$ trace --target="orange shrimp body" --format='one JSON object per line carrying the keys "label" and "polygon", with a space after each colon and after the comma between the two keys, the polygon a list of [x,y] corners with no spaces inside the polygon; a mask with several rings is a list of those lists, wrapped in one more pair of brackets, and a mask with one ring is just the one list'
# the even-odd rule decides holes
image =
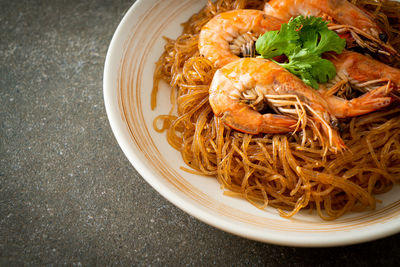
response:
{"label": "orange shrimp body", "polygon": [[385,39],[386,37],[380,28],[376,24],[371,16],[356,6],[346,0],[272,0],[265,4],[264,10],[266,14],[288,22],[292,16],[293,17],[300,15],[309,16],[329,17],[340,23],[353,26],[371,35],[376,38]]}
{"label": "orange shrimp body", "polygon": [[336,68],[338,73],[342,73],[350,77],[350,82],[357,84],[361,84],[373,80],[381,80],[392,81],[400,89],[400,69],[394,68],[376,60],[369,57],[356,52],[349,51],[345,51],[329,59],[334,64]]}
{"label": "orange shrimp body", "polygon": [[[273,87],[273,84],[264,80],[271,78],[267,72],[268,70],[273,72],[273,69],[262,69],[263,66],[268,67],[277,65],[267,60],[248,58],[246,59],[240,59],[226,65],[215,73],[214,77],[209,90],[209,102],[216,116],[223,116],[225,124],[235,129],[243,132],[252,134],[265,133],[284,133],[294,131],[297,121],[289,117],[273,114],[262,114],[250,107],[245,101],[241,101],[243,94],[248,89],[256,88],[262,92],[262,94],[272,93],[276,94]],[[266,84],[270,85],[267,88]]]}
{"label": "orange shrimp body", "polygon": [[251,38],[254,42],[258,36],[268,31],[280,29],[282,21],[264,14],[264,12],[257,10],[247,10],[234,10],[222,13],[212,18],[201,30],[199,38],[199,50],[201,55],[202,55],[214,63],[215,67],[219,68],[235,60],[239,59],[239,56],[233,52],[231,48],[236,39],[241,38],[247,39]]}
{"label": "orange shrimp body", "polygon": [[[216,116],[222,116],[225,123],[229,126],[235,129],[243,132],[252,134],[265,133],[282,133],[295,131],[297,120],[287,116],[274,114],[262,114],[258,111],[253,109],[244,99],[248,91],[254,90],[259,94],[263,96],[272,95],[292,95],[296,96],[305,104],[310,106],[315,112],[313,115],[314,120],[321,125],[325,133],[332,130],[327,128],[327,123],[330,119],[330,115],[327,111],[328,105],[318,92],[305,84],[298,78],[279,65],[269,60],[258,58],[243,58],[230,63],[218,70],[215,74],[209,90],[209,101]],[[333,146],[339,149],[345,148],[343,142],[336,132],[330,132],[330,138]]]}
{"label": "orange shrimp body", "polygon": [[[330,59],[336,67],[338,79],[346,78],[351,84],[368,92],[361,96],[350,100],[346,100],[335,96],[326,97],[329,107],[330,113],[339,118],[351,117],[366,114],[390,105],[394,100],[389,94],[400,86],[400,70],[389,66],[364,55],[354,52],[346,51],[338,55],[332,56]],[[379,87],[371,87],[370,84],[384,82],[387,84]],[[321,91],[323,95],[327,92]]]}

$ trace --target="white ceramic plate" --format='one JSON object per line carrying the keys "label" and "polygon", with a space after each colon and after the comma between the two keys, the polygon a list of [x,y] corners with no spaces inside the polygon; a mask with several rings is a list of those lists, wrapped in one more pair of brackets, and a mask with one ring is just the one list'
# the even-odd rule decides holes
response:
{"label": "white ceramic plate", "polygon": [[264,211],[256,208],[244,200],[224,196],[216,179],[190,174],[179,169],[184,163],[179,153],[168,145],[165,136],[154,131],[152,124],[156,115],[168,113],[170,106],[168,86],[161,87],[158,97],[158,107],[153,112],[150,107],[150,99],[155,63],[163,51],[164,42],[162,36],[176,38],[182,31],[180,23],[185,22],[193,13],[197,12],[205,5],[206,1],[192,0],[139,0],[128,11],[115,32],[107,54],[104,72],[104,96],[107,113],[113,131],[120,146],[131,163],[147,182],[168,200],[186,212],[206,223],[228,232],[244,237],[260,241],[283,245],[304,246],[329,246],[359,243],[390,235],[400,231],[400,200],[398,187],[379,197],[383,202],[377,206],[376,210],[362,213],[350,213],[335,221],[323,221],[315,213],[300,212],[291,219],[282,219],[274,208],[268,208]]}

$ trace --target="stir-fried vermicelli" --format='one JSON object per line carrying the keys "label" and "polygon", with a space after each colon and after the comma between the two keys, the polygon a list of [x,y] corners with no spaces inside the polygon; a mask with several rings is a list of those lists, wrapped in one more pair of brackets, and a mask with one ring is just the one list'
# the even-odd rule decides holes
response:
{"label": "stir-fried vermicelli", "polygon": [[[167,131],[167,139],[170,145],[181,152],[183,160],[191,168],[181,167],[187,171],[204,175],[215,176],[224,188],[225,195],[243,197],[259,208],[270,206],[278,208],[282,216],[291,217],[302,209],[316,209],[320,217],[327,220],[335,219],[349,211],[360,211],[374,208],[377,201],[374,195],[386,192],[400,179],[400,106],[396,102],[388,108],[357,117],[341,119],[337,123],[336,128],[348,149],[338,154],[327,150],[323,139],[311,125],[301,126],[303,130],[285,134],[258,134],[254,135],[233,130],[223,122],[223,118],[215,116],[209,102],[209,88],[216,70],[212,62],[200,55],[198,45],[200,30],[209,20],[219,13],[234,9],[263,9],[265,1],[247,0],[219,0],[213,3],[209,1],[205,8],[190,18],[183,26],[183,34],[175,40],[166,38],[165,50],[158,62],[154,76],[154,86],[152,94],[152,108],[156,107],[156,100],[159,82],[163,80],[172,85],[171,98],[172,106],[170,114],[158,116],[154,122],[155,129],[160,132]],[[398,52],[400,47],[400,5],[389,1],[355,0],[351,2],[367,10],[376,17],[379,25],[388,34],[389,42]],[[382,61],[396,67],[400,66],[399,60],[381,54]],[[336,84],[335,91],[344,92],[349,86],[345,80]],[[296,106],[288,99],[288,105]]]}

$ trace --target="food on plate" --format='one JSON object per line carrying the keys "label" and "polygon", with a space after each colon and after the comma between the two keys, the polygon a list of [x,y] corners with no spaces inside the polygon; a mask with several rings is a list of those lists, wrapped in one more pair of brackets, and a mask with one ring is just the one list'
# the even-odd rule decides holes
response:
{"label": "food on plate", "polygon": [[340,23],[354,26],[363,31],[377,38],[386,39],[386,34],[382,31],[374,20],[374,18],[347,0],[272,0],[265,3],[264,12],[269,15],[280,19],[284,21],[288,21],[293,17],[300,15],[322,17],[327,17]]}
{"label": "food on plate", "polygon": [[[312,117],[313,121],[312,127],[313,131],[318,132],[320,128],[326,135],[329,142],[326,147],[341,150],[345,148],[344,144],[337,132],[330,127],[330,116],[326,102],[318,92],[304,83],[298,78],[273,61],[257,58],[243,58],[232,62],[217,70],[209,89],[209,102],[216,116],[221,117],[225,124],[236,130],[249,134],[270,133],[279,133],[296,132],[305,119],[307,109]],[[293,117],[266,112],[266,100],[283,114],[299,113],[297,122]],[[292,110],[281,108],[294,105]]]}
{"label": "food on plate", "polygon": [[[264,12],[268,15],[275,17],[284,21],[289,21],[291,18],[299,15],[323,17],[331,22],[331,29],[334,29],[342,34],[345,32],[350,33],[347,37],[362,47],[364,47],[374,52],[387,53],[391,55],[399,56],[399,52],[394,49],[391,45],[386,43],[388,39],[388,34],[380,28],[376,22],[377,17],[367,12],[346,0],[271,0],[266,3],[264,7]],[[378,4],[378,9],[383,1],[377,1],[372,4]],[[364,1],[352,1],[362,3]]]}
{"label": "food on plate", "polygon": [[[159,82],[165,80],[171,87],[171,113],[158,116],[154,122],[155,129],[160,132],[166,131],[169,144],[181,152],[183,160],[191,168],[181,167],[188,172],[215,177],[222,186],[226,195],[244,198],[259,208],[276,207],[283,217],[291,217],[302,209],[315,210],[320,217],[327,220],[336,219],[348,212],[374,209],[379,200],[378,194],[389,191],[400,179],[400,109],[399,100],[400,76],[398,52],[400,47],[400,4],[389,1],[351,1],[356,7],[346,1],[297,1],[288,17],[283,10],[290,7],[275,5],[279,2],[285,5],[295,1],[271,1],[218,0],[208,2],[206,6],[183,24],[183,33],[175,40],[166,38],[165,49],[156,66],[151,106],[155,109]],[[345,20],[327,4],[340,4],[351,8],[352,18]],[[358,22],[354,16],[366,18]]]}

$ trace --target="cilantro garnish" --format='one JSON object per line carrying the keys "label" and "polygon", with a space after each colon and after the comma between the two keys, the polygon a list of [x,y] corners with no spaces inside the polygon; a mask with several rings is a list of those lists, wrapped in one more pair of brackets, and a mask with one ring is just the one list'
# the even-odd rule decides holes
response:
{"label": "cilantro garnish", "polygon": [[336,74],[336,70],[333,63],[320,57],[323,52],[333,51],[340,54],[346,45],[346,41],[338,36],[335,32],[328,29],[327,25],[328,23],[321,18],[312,16],[308,17],[299,16],[291,20],[286,24],[282,24],[280,31],[273,31],[267,32],[258,39],[256,43],[256,51],[264,58],[272,58],[281,55],[286,55],[288,59],[288,63],[277,63],[299,77],[307,84],[318,90],[318,83],[324,83],[333,78]]}

